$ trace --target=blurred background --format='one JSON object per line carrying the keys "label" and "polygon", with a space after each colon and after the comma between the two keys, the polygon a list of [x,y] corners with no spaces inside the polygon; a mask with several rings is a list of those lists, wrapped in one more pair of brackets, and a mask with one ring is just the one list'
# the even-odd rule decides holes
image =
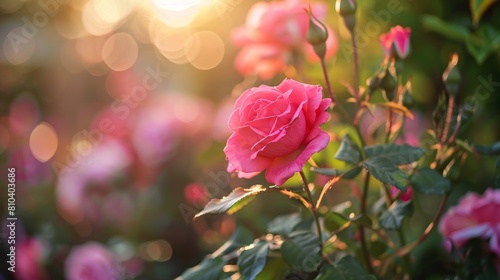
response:
{"label": "blurred background", "polygon": [[[250,180],[241,180],[226,172],[225,156],[222,150],[230,133],[227,123],[235,99],[244,89],[262,84],[276,85],[286,76],[310,83],[323,84],[319,64],[299,58],[283,72],[267,80],[251,75],[243,76],[235,69],[234,62],[239,50],[231,41],[235,28],[244,24],[247,12],[256,1],[230,0],[74,0],[1,0],[0,7],[0,133],[1,217],[7,217],[7,192],[3,190],[8,167],[16,167],[16,236],[17,272],[12,275],[3,270],[0,279],[68,279],[71,271],[90,258],[102,258],[110,266],[122,266],[120,279],[173,279],[218,247],[231,235],[237,224],[243,224],[257,236],[265,231],[265,225],[276,215],[297,211],[298,205],[278,195],[261,197],[236,215],[206,216],[192,222],[192,217],[212,198],[227,195],[233,187],[265,182],[262,175]],[[405,64],[404,76],[411,77],[418,121],[415,138],[430,127],[432,111],[442,90],[441,75],[453,51],[458,53],[463,77],[460,102],[470,99],[477,101],[477,112],[459,137],[473,143],[490,144],[500,137],[500,70],[499,38],[485,34],[500,34],[500,6],[495,4],[482,16],[480,28],[472,24],[468,1],[392,1],[359,1],[359,42],[362,82],[372,75],[384,57],[377,37],[397,24],[412,28],[411,53]],[[351,55],[349,34],[334,11],[334,1],[328,1],[326,22],[338,39],[338,51],[327,63],[334,90],[341,101],[349,98],[343,84],[351,81]],[[467,190],[481,191],[492,184],[496,159],[485,158],[481,165],[468,161],[459,176],[466,179],[451,199],[451,203]],[[478,43],[472,46],[453,34],[454,27],[478,35]],[[329,198],[332,203],[339,203],[350,196],[350,185],[345,185]],[[7,239],[2,238],[0,242],[2,264],[7,260]],[[432,217],[421,208],[421,218]],[[393,13],[388,4],[399,7]],[[6,227],[3,221],[2,232],[5,238]]]}

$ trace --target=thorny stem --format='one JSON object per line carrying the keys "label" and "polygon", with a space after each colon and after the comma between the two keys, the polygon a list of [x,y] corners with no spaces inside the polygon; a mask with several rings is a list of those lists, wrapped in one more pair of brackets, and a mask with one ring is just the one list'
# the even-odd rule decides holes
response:
{"label": "thorny stem", "polygon": [[308,186],[308,182],[306,177],[303,171],[300,171],[299,173],[303,183],[303,187],[305,192],[306,192],[309,202],[310,207],[315,223],[318,233],[318,235],[320,243],[320,254],[322,254],[323,244],[323,239],[321,227],[319,221],[318,212],[310,191]]}
{"label": "thorny stem", "polygon": [[[374,273],[367,245],[366,243],[364,227],[360,225],[359,232],[361,242],[362,252],[362,253],[364,257],[365,263],[369,273],[372,274]],[[370,179],[370,174],[366,172],[364,182],[362,198],[361,203],[361,214],[366,214],[367,200],[369,183]]]}
{"label": "thorny stem", "polygon": [[385,142],[386,144],[389,143],[390,138],[392,130],[393,122],[393,114],[391,109],[389,109],[388,112],[388,116],[386,130]]}
{"label": "thorny stem", "polygon": [[359,108],[360,101],[359,90],[359,71],[358,54],[357,45],[355,37],[355,32],[356,31],[352,30],[351,34],[353,54],[354,72],[354,96],[356,100],[357,104],[357,108]]}
{"label": "thorny stem", "polygon": [[335,107],[337,105],[345,119],[351,121],[351,117],[350,116],[340,102],[338,102],[338,101],[333,93],[330,82],[328,72],[326,66],[325,60],[321,57],[320,61],[324,78],[328,93]]}
{"label": "thorny stem", "polygon": [[[410,259],[408,255],[404,255],[403,258],[403,269],[404,277],[406,277],[407,273],[409,273],[411,269],[411,263]],[[398,236],[400,241],[400,247],[402,247],[406,245],[406,241],[404,235],[403,229],[402,227],[396,232],[398,232]]]}
{"label": "thorny stem", "polygon": [[454,96],[452,95],[450,95],[448,101],[447,115],[445,120],[445,124],[442,136],[441,137],[441,142],[444,143],[445,143],[448,136],[449,130],[451,125],[453,112],[454,102]]}

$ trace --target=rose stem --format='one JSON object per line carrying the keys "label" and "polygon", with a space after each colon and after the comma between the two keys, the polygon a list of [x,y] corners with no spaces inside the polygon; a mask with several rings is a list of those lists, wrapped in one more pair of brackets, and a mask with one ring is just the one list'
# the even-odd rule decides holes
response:
{"label": "rose stem", "polygon": [[442,135],[441,136],[441,142],[444,143],[445,143],[448,136],[449,131],[451,124],[453,112],[454,102],[454,96],[450,94],[448,102],[447,114],[445,122],[444,130]]}
{"label": "rose stem", "polygon": [[393,123],[392,118],[393,120],[393,114],[391,109],[389,109],[388,112],[388,116],[386,132],[385,142],[386,144],[389,143],[390,137],[392,130]]}
{"label": "rose stem", "polygon": [[323,240],[321,227],[319,222],[318,213],[317,209],[314,202],[310,191],[308,186],[308,182],[306,177],[303,171],[300,171],[299,173],[303,183],[303,187],[308,197],[308,199],[310,203],[310,207],[315,223],[318,233],[318,235],[320,243],[320,255],[322,255],[323,244]]}
{"label": "rose stem", "polygon": [[[360,225],[359,232],[361,242],[362,252],[369,273],[372,274],[374,273],[373,266],[372,268],[370,257],[367,246],[365,238],[365,234],[364,227]],[[366,214],[366,204],[368,193],[368,189],[370,178],[370,174],[366,172],[365,176],[363,190],[361,204],[361,214]]]}
{"label": "rose stem", "polygon": [[356,100],[357,108],[359,109],[360,102],[359,91],[359,71],[358,58],[358,54],[357,45],[355,37],[355,33],[354,28],[351,32],[351,38],[353,53],[354,73],[354,96]]}
{"label": "rose stem", "polygon": [[320,61],[324,78],[328,93],[334,105],[339,107],[340,110],[345,119],[352,122],[352,120],[350,116],[344,108],[341,103],[340,104],[333,93],[330,82],[329,77],[324,58],[321,58]]}
{"label": "rose stem", "polygon": [[[391,109],[388,109],[387,131],[386,132],[385,142],[387,145],[390,141],[390,137],[392,130],[393,123],[392,118],[393,118],[393,114]],[[407,254],[403,257],[403,272],[405,276],[411,267],[410,260]],[[406,245],[406,241],[405,240],[403,227],[402,226],[396,231],[398,232],[398,236],[400,243],[400,247],[402,247]],[[383,186],[386,192],[386,196],[388,197],[389,201],[391,200],[390,193],[388,190],[388,187],[385,183]]]}

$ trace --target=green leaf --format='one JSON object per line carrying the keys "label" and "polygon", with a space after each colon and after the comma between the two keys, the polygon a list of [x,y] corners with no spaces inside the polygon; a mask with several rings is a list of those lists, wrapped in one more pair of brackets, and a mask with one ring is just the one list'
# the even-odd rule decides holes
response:
{"label": "green leaf", "polygon": [[343,227],[348,223],[350,223],[349,219],[342,215],[342,214],[335,212],[328,212],[324,217],[324,224],[325,228],[331,232],[337,231],[338,230]]}
{"label": "green leaf", "polygon": [[465,141],[458,139],[456,139],[455,142],[460,148],[470,154],[474,154],[474,147],[472,145]]}
{"label": "green leaf", "polygon": [[399,189],[404,192],[406,191],[407,182],[407,178],[406,174],[402,171],[387,158],[383,157],[377,157],[375,158],[369,159],[363,163],[363,165],[373,177],[382,182],[385,183],[396,186]]}
{"label": "green leaf", "polygon": [[443,177],[440,173],[435,170],[428,167],[424,167],[417,170],[414,174],[409,177],[410,183],[416,191],[426,194],[433,194],[442,195],[449,191],[451,187],[451,184],[449,180]]}
{"label": "green leaf", "polygon": [[397,165],[402,165],[409,164],[416,161],[424,155],[425,149],[410,146],[406,144],[402,145],[390,144],[385,144],[383,145],[379,145],[369,146],[365,148],[367,159],[380,158],[380,157],[387,158],[392,164]]}
{"label": "green leaf", "polygon": [[475,145],[474,148],[477,153],[487,155],[500,155],[500,142],[497,142],[493,144],[488,146],[479,145]]}
{"label": "green leaf", "polygon": [[358,214],[349,220],[356,224],[362,226],[370,227],[372,226],[372,222],[368,215],[362,214]]}
{"label": "green leaf", "polygon": [[223,267],[226,263],[220,258],[214,258],[206,257],[200,264],[185,271],[177,280],[214,280],[223,279],[223,276],[228,273],[223,273]]}
{"label": "green leaf", "polygon": [[229,215],[239,210],[251,201],[248,199],[262,192],[266,191],[266,188],[264,188],[260,185],[255,185],[248,189],[246,189],[239,187],[235,189],[227,196],[220,199],[213,199],[209,201],[202,211],[195,215],[195,219],[196,218],[209,213],[222,213],[227,211]]}
{"label": "green leaf", "polygon": [[476,60],[479,64],[483,63],[491,52],[498,49],[500,46],[500,32],[494,28],[488,25],[484,24],[477,31],[477,32],[467,37],[465,41],[468,52],[473,55]]}
{"label": "green leaf", "polygon": [[411,202],[412,201],[404,202],[398,200],[393,203],[381,216],[379,222],[381,227],[388,229],[400,229],[404,217],[413,215],[413,206]]}
{"label": "green leaf", "polygon": [[243,279],[254,280],[257,276],[263,269],[265,265],[267,260],[267,256],[269,249],[269,244],[263,240],[259,240],[259,241],[245,248],[245,249],[241,254],[238,259],[237,264],[239,268],[240,273]]}
{"label": "green leaf", "polygon": [[376,240],[376,241],[372,241],[368,243],[369,247],[369,252],[372,257],[378,259],[382,259],[386,254],[389,248],[386,241]]}
{"label": "green leaf", "polygon": [[469,4],[472,16],[473,22],[474,25],[477,26],[482,16],[490,6],[496,2],[496,0],[469,0]]}
{"label": "green leaf", "polygon": [[341,175],[344,171],[338,169],[324,168],[316,168],[312,167],[311,170],[312,171],[319,174],[329,176],[337,176]]}
{"label": "green leaf", "polygon": [[332,266],[332,265],[327,264],[322,267],[319,274],[314,280],[329,280],[333,279],[352,280],[376,280],[375,277],[367,273],[361,265],[357,261],[353,256],[346,256],[342,258]]}
{"label": "green leaf", "polygon": [[288,215],[280,216],[271,221],[268,225],[268,232],[286,237],[287,237],[293,232],[296,227],[301,221],[301,220],[300,216],[296,213]]}
{"label": "green leaf", "polygon": [[419,159],[425,153],[425,149],[413,147],[406,144],[402,145],[388,144],[384,145],[377,145],[366,147],[365,151],[367,158],[363,163],[363,165],[369,172],[373,176],[380,181],[395,186],[402,191],[406,191],[407,181],[407,175],[396,166],[398,165],[402,165],[411,163]]}
{"label": "green leaf", "polygon": [[213,258],[225,255],[230,253],[248,244],[252,243],[255,238],[251,233],[242,226],[238,226],[231,237],[221,247],[211,254],[212,259]]}
{"label": "green leaf", "polygon": [[316,168],[312,167],[311,170],[312,171],[319,174],[329,176],[339,176],[346,172],[343,176],[344,179],[351,179],[357,176],[361,170],[361,168],[355,168],[349,171],[347,170],[349,169],[345,170],[326,168]]}
{"label": "green leaf", "polygon": [[466,38],[470,36],[469,31],[465,27],[448,23],[435,16],[431,15],[424,15],[422,18],[422,24],[425,29],[432,31],[441,35],[448,38],[463,42]]}
{"label": "green leaf", "polygon": [[282,279],[282,276],[289,270],[289,266],[286,263],[282,258],[276,258],[272,257],[274,258],[268,258],[265,266],[261,272],[257,276],[256,280]]}
{"label": "green leaf", "polygon": [[293,269],[295,269],[306,272],[311,272],[317,270],[322,260],[321,256],[319,254],[320,247],[319,246],[320,244],[317,236],[311,233],[307,233],[305,234],[299,235],[289,240],[284,241],[281,247],[281,252],[284,259]]}
{"label": "green leaf", "polygon": [[352,140],[348,134],[346,134],[342,139],[341,144],[336,154],[335,155],[335,159],[341,160],[349,163],[354,164],[358,163],[360,160],[360,153],[357,147]]}

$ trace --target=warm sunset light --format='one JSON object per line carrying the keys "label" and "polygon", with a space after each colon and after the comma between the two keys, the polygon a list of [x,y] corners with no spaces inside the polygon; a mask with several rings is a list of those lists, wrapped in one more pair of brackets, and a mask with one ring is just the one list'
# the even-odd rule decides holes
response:
{"label": "warm sunset light", "polygon": [[263,0],[0,0],[0,209],[2,268],[0,280],[104,280],[151,279],[202,280],[349,279],[378,280],[406,279],[500,279],[500,17],[500,0],[463,0],[459,6],[450,4],[455,1]]}

